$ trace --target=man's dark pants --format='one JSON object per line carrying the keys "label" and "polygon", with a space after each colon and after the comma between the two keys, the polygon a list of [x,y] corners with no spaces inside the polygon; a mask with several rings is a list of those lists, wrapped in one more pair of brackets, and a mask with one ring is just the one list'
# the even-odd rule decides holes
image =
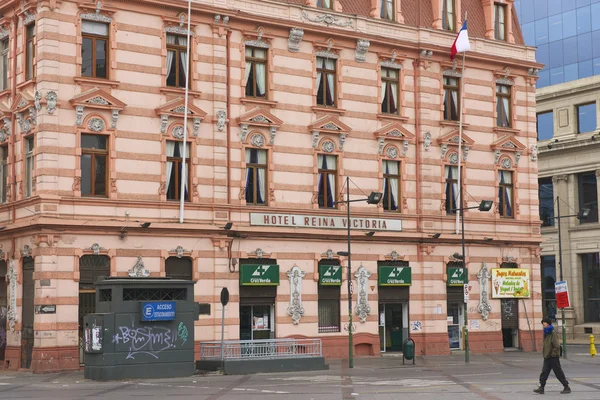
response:
{"label": "man's dark pants", "polygon": [[544,387],[549,376],[551,370],[553,371],[557,379],[566,387],[569,385],[561,366],[559,358],[555,357],[545,358],[541,374],[540,375],[540,383],[542,387]]}

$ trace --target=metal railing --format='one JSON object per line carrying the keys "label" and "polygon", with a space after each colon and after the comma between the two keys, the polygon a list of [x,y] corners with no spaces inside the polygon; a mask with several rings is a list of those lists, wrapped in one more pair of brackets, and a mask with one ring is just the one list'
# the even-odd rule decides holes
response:
{"label": "metal railing", "polygon": [[[268,339],[270,340],[228,341],[223,342],[223,358],[226,360],[251,358],[256,359],[297,358],[322,357],[322,347],[320,339]],[[200,342],[200,360],[221,360],[221,342],[216,341],[212,342]]]}

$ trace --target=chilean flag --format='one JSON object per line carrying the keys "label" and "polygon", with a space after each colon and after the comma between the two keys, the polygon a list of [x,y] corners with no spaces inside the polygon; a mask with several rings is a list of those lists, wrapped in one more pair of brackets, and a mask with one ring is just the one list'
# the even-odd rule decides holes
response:
{"label": "chilean flag", "polygon": [[465,20],[462,27],[457,36],[451,48],[451,52],[450,57],[452,61],[457,53],[465,52],[470,50],[470,46],[467,29],[467,21]]}

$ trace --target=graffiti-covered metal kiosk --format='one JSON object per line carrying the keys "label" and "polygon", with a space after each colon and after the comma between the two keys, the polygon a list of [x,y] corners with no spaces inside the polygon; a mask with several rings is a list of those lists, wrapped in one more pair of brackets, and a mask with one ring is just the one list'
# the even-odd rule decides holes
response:
{"label": "graffiti-covered metal kiosk", "polygon": [[198,320],[199,306],[194,301],[194,282],[164,278],[131,277],[129,278],[107,278],[96,283],[96,313],[85,317],[83,330],[85,366],[84,374],[87,379],[104,381],[120,379],[180,377],[193,375],[195,370],[194,357],[194,320]]}

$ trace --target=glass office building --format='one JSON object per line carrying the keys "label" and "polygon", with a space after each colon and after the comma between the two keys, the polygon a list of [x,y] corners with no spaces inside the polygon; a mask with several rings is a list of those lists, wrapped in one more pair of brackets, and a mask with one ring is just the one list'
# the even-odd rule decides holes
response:
{"label": "glass office building", "polygon": [[540,72],[537,87],[539,88],[600,74],[600,0],[515,0],[514,5],[517,12],[526,44],[537,47],[537,61],[546,65]]}

